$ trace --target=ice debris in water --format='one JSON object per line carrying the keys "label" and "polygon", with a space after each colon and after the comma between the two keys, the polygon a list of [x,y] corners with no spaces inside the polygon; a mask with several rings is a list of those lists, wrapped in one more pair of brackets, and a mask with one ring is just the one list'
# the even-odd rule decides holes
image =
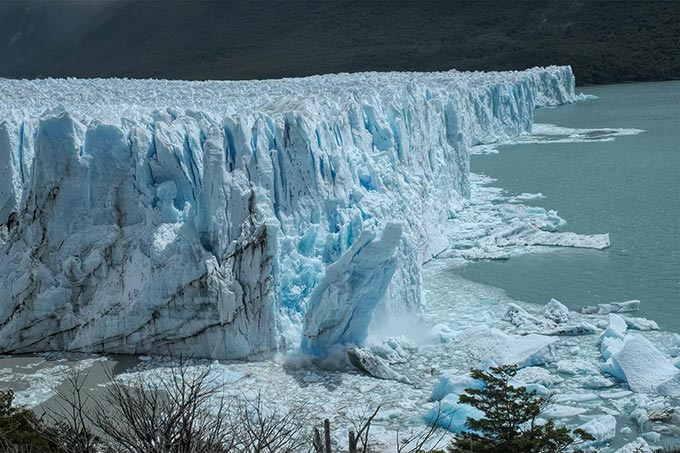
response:
{"label": "ice debris in water", "polygon": [[515,204],[518,200],[504,196],[501,189],[489,186],[494,180],[482,175],[470,174],[470,182],[472,187],[470,200],[467,207],[450,218],[447,223],[447,231],[449,238],[449,248],[436,256],[442,258],[463,258],[467,260],[494,259],[507,259],[514,255],[536,250],[537,248],[550,249],[556,247],[579,247],[601,249],[609,246],[608,234],[585,235],[558,231],[566,223],[555,211],[533,206]]}

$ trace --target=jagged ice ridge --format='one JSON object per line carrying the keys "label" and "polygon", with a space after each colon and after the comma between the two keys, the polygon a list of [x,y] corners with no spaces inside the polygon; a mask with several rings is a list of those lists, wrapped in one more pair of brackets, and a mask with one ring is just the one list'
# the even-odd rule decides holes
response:
{"label": "jagged ice ridge", "polygon": [[508,139],[531,131],[534,107],[575,102],[574,79],[570,67],[547,67],[518,72],[478,73],[380,73],[344,74],[267,81],[209,82],[103,79],[0,80],[0,351],[17,353],[50,350],[122,353],[171,353],[214,358],[246,358],[288,349],[322,355],[335,345],[362,344],[370,325],[393,312],[417,312],[423,305],[421,265],[447,246],[444,223],[469,197],[469,147]]}

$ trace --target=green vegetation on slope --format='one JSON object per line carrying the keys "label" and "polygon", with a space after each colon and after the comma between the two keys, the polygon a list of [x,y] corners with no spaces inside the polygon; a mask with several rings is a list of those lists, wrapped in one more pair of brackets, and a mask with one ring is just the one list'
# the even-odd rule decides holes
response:
{"label": "green vegetation on slope", "polygon": [[571,64],[580,84],[671,79],[680,78],[680,0],[537,1],[405,0],[274,0],[165,1],[107,0],[98,2],[18,0],[0,2],[0,77],[44,77],[48,76],[165,78],[184,79],[245,79],[311,75],[316,73],[399,70],[506,70],[553,64]]}

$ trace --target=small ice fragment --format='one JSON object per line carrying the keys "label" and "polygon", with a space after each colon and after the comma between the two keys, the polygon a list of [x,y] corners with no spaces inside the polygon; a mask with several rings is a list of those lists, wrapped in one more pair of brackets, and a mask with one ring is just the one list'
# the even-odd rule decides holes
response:
{"label": "small ice fragment", "polygon": [[664,394],[680,390],[680,379],[680,371],[646,338],[640,335],[628,335],[620,351],[612,355],[611,359],[614,365],[620,369],[631,390],[638,392],[655,392],[659,386],[663,384],[663,389]]}
{"label": "small ice fragment", "polygon": [[609,325],[601,335],[602,339],[609,337],[623,339],[624,336],[627,329],[627,325],[623,317],[619,315],[611,313],[613,314],[609,314]]}

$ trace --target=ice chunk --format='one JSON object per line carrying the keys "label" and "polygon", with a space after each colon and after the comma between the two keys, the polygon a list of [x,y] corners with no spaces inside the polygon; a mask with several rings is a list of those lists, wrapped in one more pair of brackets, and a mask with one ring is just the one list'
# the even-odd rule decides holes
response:
{"label": "ice chunk", "polygon": [[547,387],[561,383],[564,379],[552,373],[548,370],[541,367],[532,366],[530,367],[526,367],[518,370],[512,381],[512,385],[540,384]]}
{"label": "ice chunk", "polygon": [[659,442],[661,438],[661,434],[657,432],[646,432],[641,435],[641,437],[647,441],[652,443],[655,444]]}
{"label": "ice chunk", "polygon": [[635,421],[640,431],[644,431],[646,424],[649,420],[648,411],[643,408],[637,408],[632,411],[630,415],[631,419]]}
{"label": "ice chunk", "polygon": [[437,324],[430,329],[428,336],[428,340],[433,343],[447,343],[451,341],[456,336],[456,332],[451,329],[448,325],[444,324]]}
{"label": "ice chunk", "polygon": [[658,324],[655,321],[644,318],[634,317],[627,317],[623,317],[628,328],[636,330],[644,331],[655,330],[659,330]]}
{"label": "ice chunk", "polygon": [[610,379],[603,376],[595,375],[597,376],[588,376],[583,378],[579,380],[580,385],[585,388],[596,389],[609,388],[615,386],[616,382]]}
{"label": "ice chunk", "polygon": [[478,419],[483,417],[484,413],[475,407],[458,402],[458,396],[454,394],[449,394],[442,399],[441,402],[427,412],[424,418],[428,425],[436,425],[455,433],[459,433],[467,430],[465,426],[468,418]]}
{"label": "ice chunk", "polygon": [[509,303],[508,308],[503,319],[524,330],[524,331],[531,332],[544,331],[546,330],[551,331],[556,327],[555,322],[549,319],[539,318],[530,314],[524,309],[513,303]]}
{"label": "ice chunk", "polygon": [[563,323],[569,320],[569,309],[564,305],[555,299],[551,299],[548,304],[544,307],[544,316],[549,319],[557,323]]}
{"label": "ice chunk", "polygon": [[617,423],[615,417],[611,415],[604,415],[595,418],[579,426],[579,428],[591,434],[595,439],[589,443],[592,445],[600,445],[612,439],[616,436],[616,427]]}
{"label": "ice chunk", "polygon": [[610,247],[609,234],[604,234],[584,235],[571,232],[554,232],[544,231],[530,225],[526,225],[519,229],[513,229],[496,238],[496,245],[500,247],[521,246],[553,246],[582,248],[603,249]]}
{"label": "ice chunk", "polygon": [[585,307],[580,311],[585,314],[598,314],[605,315],[610,313],[614,313],[633,312],[639,310],[640,300],[630,300],[632,301],[620,302],[616,302],[604,304],[599,304],[596,306],[591,306]]}
{"label": "ice chunk", "polygon": [[637,439],[629,443],[618,449],[615,453],[653,453],[654,451],[644,439],[639,436]]}
{"label": "ice chunk", "polygon": [[667,422],[671,422],[672,418],[675,413],[675,408],[666,407],[666,408],[656,410],[649,412],[648,417],[649,420],[654,421]]}
{"label": "ice chunk", "polygon": [[389,338],[380,344],[373,344],[369,346],[370,351],[377,355],[391,364],[406,363],[411,356],[417,352],[418,348],[414,342],[408,338],[402,335],[402,336]]}
{"label": "ice chunk", "polygon": [[465,350],[473,357],[480,357],[482,366],[494,366],[504,364],[515,364],[520,368],[545,364],[554,360],[553,344],[557,340],[552,337],[534,334],[519,336],[508,335],[497,329],[479,328],[472,328],[461,333],[456,339],[456,346]]}
{"label": "ice chunk", "polygon": [[612,355],[616,354],[622,349],[624,342],[622,338],[608,336],[601,339],[600,349],[602,357],[606,360],[610,359]]}
{"label": "ice chunk", "polygon": [[657,385],[656,389],[656,393],[665,396],[676,398],[680,397],[680,371],[676,367],[677,372],[670,378],[664,381]]}
{"label": "ice chunk", "polygon": [[540,193],[522,193],[510,198],[508,201],[512,203],[530,200],[541,199],[546,198],[543,194],[539,192]]}
{"label": "ice chunk", "polygon": [[680,383],[678,376],[680,372],[648,339],[640,335],[628,335],[621,349],[611,357],[613,363],[633,391],[640,392],[653,392],[658,391],[672,395],[679,389],[675,382]]}
{"label": "ice chunk", "polygon": [[482,389],[484,386],[483,382],[475,379],[467,375],[443,374],[439,379],[431,394],[430,399],[434,401],[440,401],[447,395],[451,394],[460,395],[466,388],[478,389]]}
{"label": "ice chunk", "polygon": [[348,348],[347,355],[353,366],[370,375],[380,379],[393,380],[411,385],[411,381],[405,376],[395,371],[382,359],[374,354],[368,348]]}

